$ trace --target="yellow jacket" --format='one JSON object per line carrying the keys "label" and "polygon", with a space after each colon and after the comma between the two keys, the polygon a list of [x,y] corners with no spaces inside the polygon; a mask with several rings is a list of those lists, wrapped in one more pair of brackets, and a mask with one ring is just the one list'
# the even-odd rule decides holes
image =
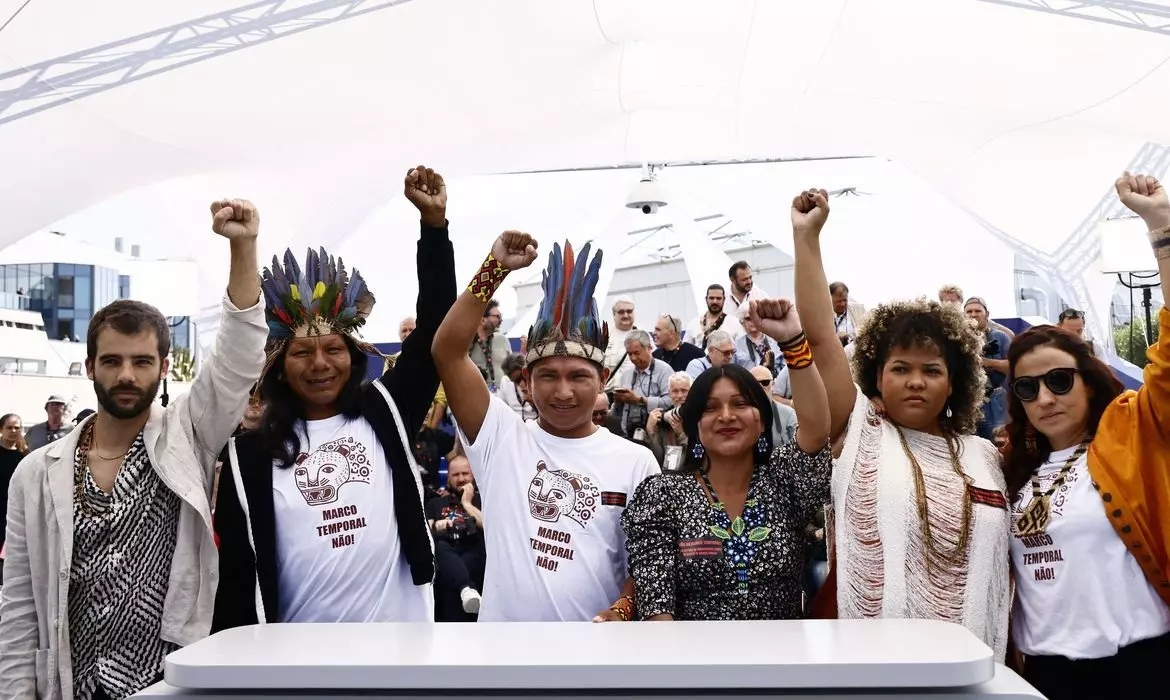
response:
{"label": "yellow jacket", "polygon": [[1147,350],[1149,362],[1144,371],[1144,386],[1138,391],[1128,391],[1117,397],[1104,413],[1089,451],[1088,464],[1094,488],[1098,490],[1111,523],[1163,600],[1170,606],[1170,309],[1164,308],[1159,313],[1160,329],[1158,343]]}

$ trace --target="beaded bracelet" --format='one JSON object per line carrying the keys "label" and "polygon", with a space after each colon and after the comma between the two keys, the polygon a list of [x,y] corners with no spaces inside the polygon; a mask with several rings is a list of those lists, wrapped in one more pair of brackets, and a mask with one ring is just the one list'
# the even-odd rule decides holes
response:
{"label": "beaded bracelet", "polygon": [[804,333],[802,332],[793,338],[779,345],[786,363],[790,370],[799,370],[809,368],[813,363],[813,357],[811,348]]}
{"label": "beaded bracelet", "polygon": [[633,617],[635,608],[633,599],[629,596],[622,596],[611,606],[610,610],[616,614],[623,621],[630,621]]}
{"label": "beaded bracelet", "polygon": [[1161,228],[1152,230],[1148,232],[1149,240],[1156,258],[1159,259],[1170,257],[1170,226],[1166,226]]}
{"label": "beaded bracelet", "polygon": [[493,255],[489,254],[467,287],[470,293],[485,304],[489,302],[509,272]]}

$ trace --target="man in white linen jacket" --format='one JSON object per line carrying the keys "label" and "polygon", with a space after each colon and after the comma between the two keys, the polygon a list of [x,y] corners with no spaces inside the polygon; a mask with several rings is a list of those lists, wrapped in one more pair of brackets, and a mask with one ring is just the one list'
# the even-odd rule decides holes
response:
{"label": "man in white linen jacket", "polygon": [[189,391],[164,408],[153,404],[160,381],[169,370],[170,328],[157,309],[137,301],[118,301],[97,312],[87,335],[87,369],[99,401],[100,410],[66,437],[31,454],[20,463],[10,483],[4,587],[0,607],[0,697],[61,699],[129,696],[161,677],[165,653],[208,636],[218,578],[218,558],[211,522],[210,499],[217,456],[243,414],[252,387],[262,372],[267,329],[260,292],[256,247],[259,217],[253,205],[241,199],[213,203],[213,230],[228,240],[231,254],[229,280],[214,354],[202,367]]}

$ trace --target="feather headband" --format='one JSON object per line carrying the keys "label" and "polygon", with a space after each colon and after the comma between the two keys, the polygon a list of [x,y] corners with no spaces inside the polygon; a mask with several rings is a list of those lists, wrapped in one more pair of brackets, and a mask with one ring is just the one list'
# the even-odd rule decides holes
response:
{"label": "feather headband", "polygon": [[566,241],[563,253],[559,244],[554,244],[546,270],[542,274],[543,296],[536,321],[529,331],[526,360],[530,364],[540,359],[555,356],[570,356],[579,357],[601,364],[609,341],[608,324],[599,321],[597,305],[594,296],[600,273],[602,258],[601,250],[589,261],[591,242],[585,245],[574,260],[572,245]]}
{"label": "feather headband", "polygon": [[332,257],[322,248],[318,251],[308,249],[303,270],[290,250],[286,250],[282,265],[278,256],[273,257],[271,268],[265,267],[262,272],[261,287],[265,302],[268,335],[266,372],[292,339],[337,334],[349,336],[364,352],[381,355],[373,346],[360,339],[359,331],[373,307],[374,300],[358,270],[348,273],[341,259]]}

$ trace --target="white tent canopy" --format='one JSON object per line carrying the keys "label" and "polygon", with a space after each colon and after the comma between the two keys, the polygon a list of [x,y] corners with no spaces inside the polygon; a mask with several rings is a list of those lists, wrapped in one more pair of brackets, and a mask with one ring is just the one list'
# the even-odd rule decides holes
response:
{"label": "white tent canopy", "polygon": [[[203,211],[206,195],[245,194],[263,204],[266,234],[283,243],[340,243],[392,199],[407,165],[426,161],[454,176],[625,163],[873,155],[898,161],[964,209],[1044,252],[1052,252],[1098,201],[1112,179],[1147,142],[1170,143],[1170,37],[1137,14],[1099,9],[1139,3],[1018,0],[821,0],[817,2],[635,0],[197,0],[44,3],[0,0],[0,47],[0,161],[0,246],[51,225],[92,207],[148,193],[159,210],[164,194],[184,208],[166,208],[170,221]],[[144,236],[175,236],[163,217],[138,218],[131,211],[118,216]],[[1145,12],[1170,17],[1168,3],[1146,2]],[[775,216],[783,219],[788,193],[781,193]]]}

